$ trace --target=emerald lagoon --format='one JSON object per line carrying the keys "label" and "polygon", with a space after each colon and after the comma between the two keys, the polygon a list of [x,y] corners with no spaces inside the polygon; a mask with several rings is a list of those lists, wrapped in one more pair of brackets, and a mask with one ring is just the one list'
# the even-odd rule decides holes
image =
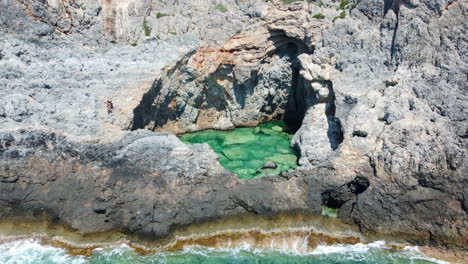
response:
{"label": "emerald lagoon", "polygon": [[207,143],[219,156],[219,161],[221,165],[230,171],[236,174],[242,179],[249,179],[261,176],[272,176],[296,168],[299,154],[290,147],[291,140],[294,133],[283,121],[274,121],[262,124],[256,127],[249,127],[237,128],[229,131],[213,130],[208,130],[180,135],[180,139],[185,143],[191,144],[202,143]]}

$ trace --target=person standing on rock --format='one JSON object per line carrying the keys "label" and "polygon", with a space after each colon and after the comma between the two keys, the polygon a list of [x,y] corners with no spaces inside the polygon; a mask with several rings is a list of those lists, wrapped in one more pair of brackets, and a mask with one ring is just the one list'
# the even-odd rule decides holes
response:
{"label": "person standing on rock", "polygon": [[113,104],[111,100],[107,100],[106,103],[108,114],[112,114],[113,110],[114,109]]}

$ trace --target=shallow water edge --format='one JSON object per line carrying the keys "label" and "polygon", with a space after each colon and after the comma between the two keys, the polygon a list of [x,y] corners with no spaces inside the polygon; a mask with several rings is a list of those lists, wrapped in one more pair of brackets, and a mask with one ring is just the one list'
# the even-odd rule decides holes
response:
{"label": "shallow water edge", "polygon": [[256,248],[246,244],[239,246],[220,248],[197,246],[189,246],[181,250],[161,251],[144,254],[139,253],[125,244],[116,245],[94,249],[89,256],[67,254],[65,249],[43,244],[37,239],[24,239],[0,244],[0,262],[10,264],[42,264],[46,263],[65,264],[92,264],[115,263],[148,263],[175,264],[186,263],[195,264],[200,263],[207,264],[212,263],[221,264],[226,263],[233,264],[266,263],[275,264],[296,263],[318,264],[329,263],[358,264],[374,263],[385,264],[446,264],[447,262],[426,256],[417,247],[407,247],[398,250],[388,247],[384,241],[378,241],[367,244],[319,246],[312,252],[302,253],[289,250],[268,249]]}
{"label": "shallow water edge", "polygon": [[229,130],[207,130],[196,132],[182,134],[178,135],[182,142],[189,144],[207,143],[211,148],[218,155],[220,164],[228,170],[234,173],[241,179],[250,179],[263,176],[274,176],[290,170],[297,168],[299,155],[291,146],[291,140],[294,134],[293,130],[287,126],[285,122],[281,121],[272,121],[253,127],[242,127]]}
{"label": "shallow water edge", "polygon": [[[0,222],[0,244],[9,243],[23,239],[33,239],[41,244],[65,249],[70,256],[92,256],[96,249],[114,247],[125,245],[137,253],[143,255],[184,250],[188,248],[197,247],[220,249],[237,248],[247,245],[255,249],[276,250],[298,254],[310,254],[325,246],[367,245],[383,239],[386,249],[400,251],[413,246],[391,238],[370,238],[359,232],[358,228],[344,223],[341,220],[322,216],[284,215],[272,218],[250,215],[239,217],[233,217],[201,224],[192,225],[175,230],[172,236],[164,240],[152,241],[142,240],[131,235],[118,232],[108,232],[89,234],[81,234],[60,226],[50,224],[46,222],[32,222],[4,221]],[[448,260],[454,263],[464,263],[468,258],[468,253],[425,246],[420,249],[429,257]]]}

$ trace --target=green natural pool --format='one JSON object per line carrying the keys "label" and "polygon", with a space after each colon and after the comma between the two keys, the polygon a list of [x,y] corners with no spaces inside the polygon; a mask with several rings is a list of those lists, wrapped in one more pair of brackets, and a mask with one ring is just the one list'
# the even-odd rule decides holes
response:
{"label": "green natural pool", "polygon": [[183,134],[179,138],[185,143],[191,144],[200,143],[208,143],[213,150],[219,155],[219,161],[222,166],[236,174],[243,179],[249,179],[260,176],[273,175],[277,175],[283,172],[297,167],[298,154],[290,147],[290,144],[293,133],[282,120],[262,124],[256,127],[237,128],[229,131],[211,130],[207,130],[199,132]]}

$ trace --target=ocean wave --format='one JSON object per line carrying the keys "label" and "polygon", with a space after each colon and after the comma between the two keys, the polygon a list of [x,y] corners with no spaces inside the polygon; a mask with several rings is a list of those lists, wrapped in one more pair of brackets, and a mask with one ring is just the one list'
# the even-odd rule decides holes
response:
{"label": "ocean wave", "polygon": [[307,253],[307,254],[318,255],[335,254],[340,253],[340,254],[347,253],[365,253],[372,249],[374,249],[379,248],[384,249],[386,244],[385,241],[377,241],[368,244],[358,243],[359,244],[349,245],[340,244],[334,245],[320,245],[313,251],[311,253]]}
{"label": "ocean wave", "polygon": [[429,257],[425,255],[421,252],[417,246],[405,246],[402,252],[404,252],[413,256],[412,259],[415,260],[422,260],[431,262],[439,264],[450,264],[450,262],[448,262],[444,261]]}
{"label": "ocean wave", "polygon": [[58,248],[47,245],[42,245],[39,239],[33,239],[23,239],[0,244],[0,263],[5,264],[32,264],[53,263],[82,264],[87,263],[86,259],[80,256],[76,257],[68,255],[65,249]]}
{"label": "ocean wave", "polygon": [[91,257],[77,256],[68,255],[66,250],[47,245],[43,245],[39,239],[23,239],[0,244],[0,264],[41,264],[45,263],[58,264],[128,263],[202,263],[215,260],[219,263],[253,263],[252,260],[261,259],[273,263],[283,263],[277,261],[282,260],[286,263],[290,262],[297,263],[389,263],[428,263],[447,264],[447,262],[427,257],[416,247],[406,247],[402,250],[396,250],[389,248],[383,240],[365,244],[346,245],[342,244],[334,245],[321,245],[311,252],[302,253],[288,246],[282,249],[274,248],[265,249],[257,248],[246,243],[235,247],[213,248],[198,246],[189,246],[179,251],[158,252],[141,256],[132,248],[126,244],[122,244],[94,249]]}
{"label": "ocean wave", "polygon": [[228,255],[234,258],[244,255],[251,255],[257,258],[274,255],[281,256],[290,256],[306,258],[311,260],[315,263],[334,261],[337,263],[347,262],[358,263],[425,263],[448,264],[451,263],[428,257],[421,252],[417,247],[406,247],[402,250],[396,250],[388,247],[385,241],[378,241],[366,244],[361,243],[353,245],[337,244],[339,245],[321,245],[311,252],[301,253],[295,250],[281,249],[275,248],[265,249],[257,248],[248,244],[244,244],[240,246],[229,248],[210,248],[198,246],[190,246],[179,252],[170,254],[196,255],[208,257],[214,254],[223,254]]}

